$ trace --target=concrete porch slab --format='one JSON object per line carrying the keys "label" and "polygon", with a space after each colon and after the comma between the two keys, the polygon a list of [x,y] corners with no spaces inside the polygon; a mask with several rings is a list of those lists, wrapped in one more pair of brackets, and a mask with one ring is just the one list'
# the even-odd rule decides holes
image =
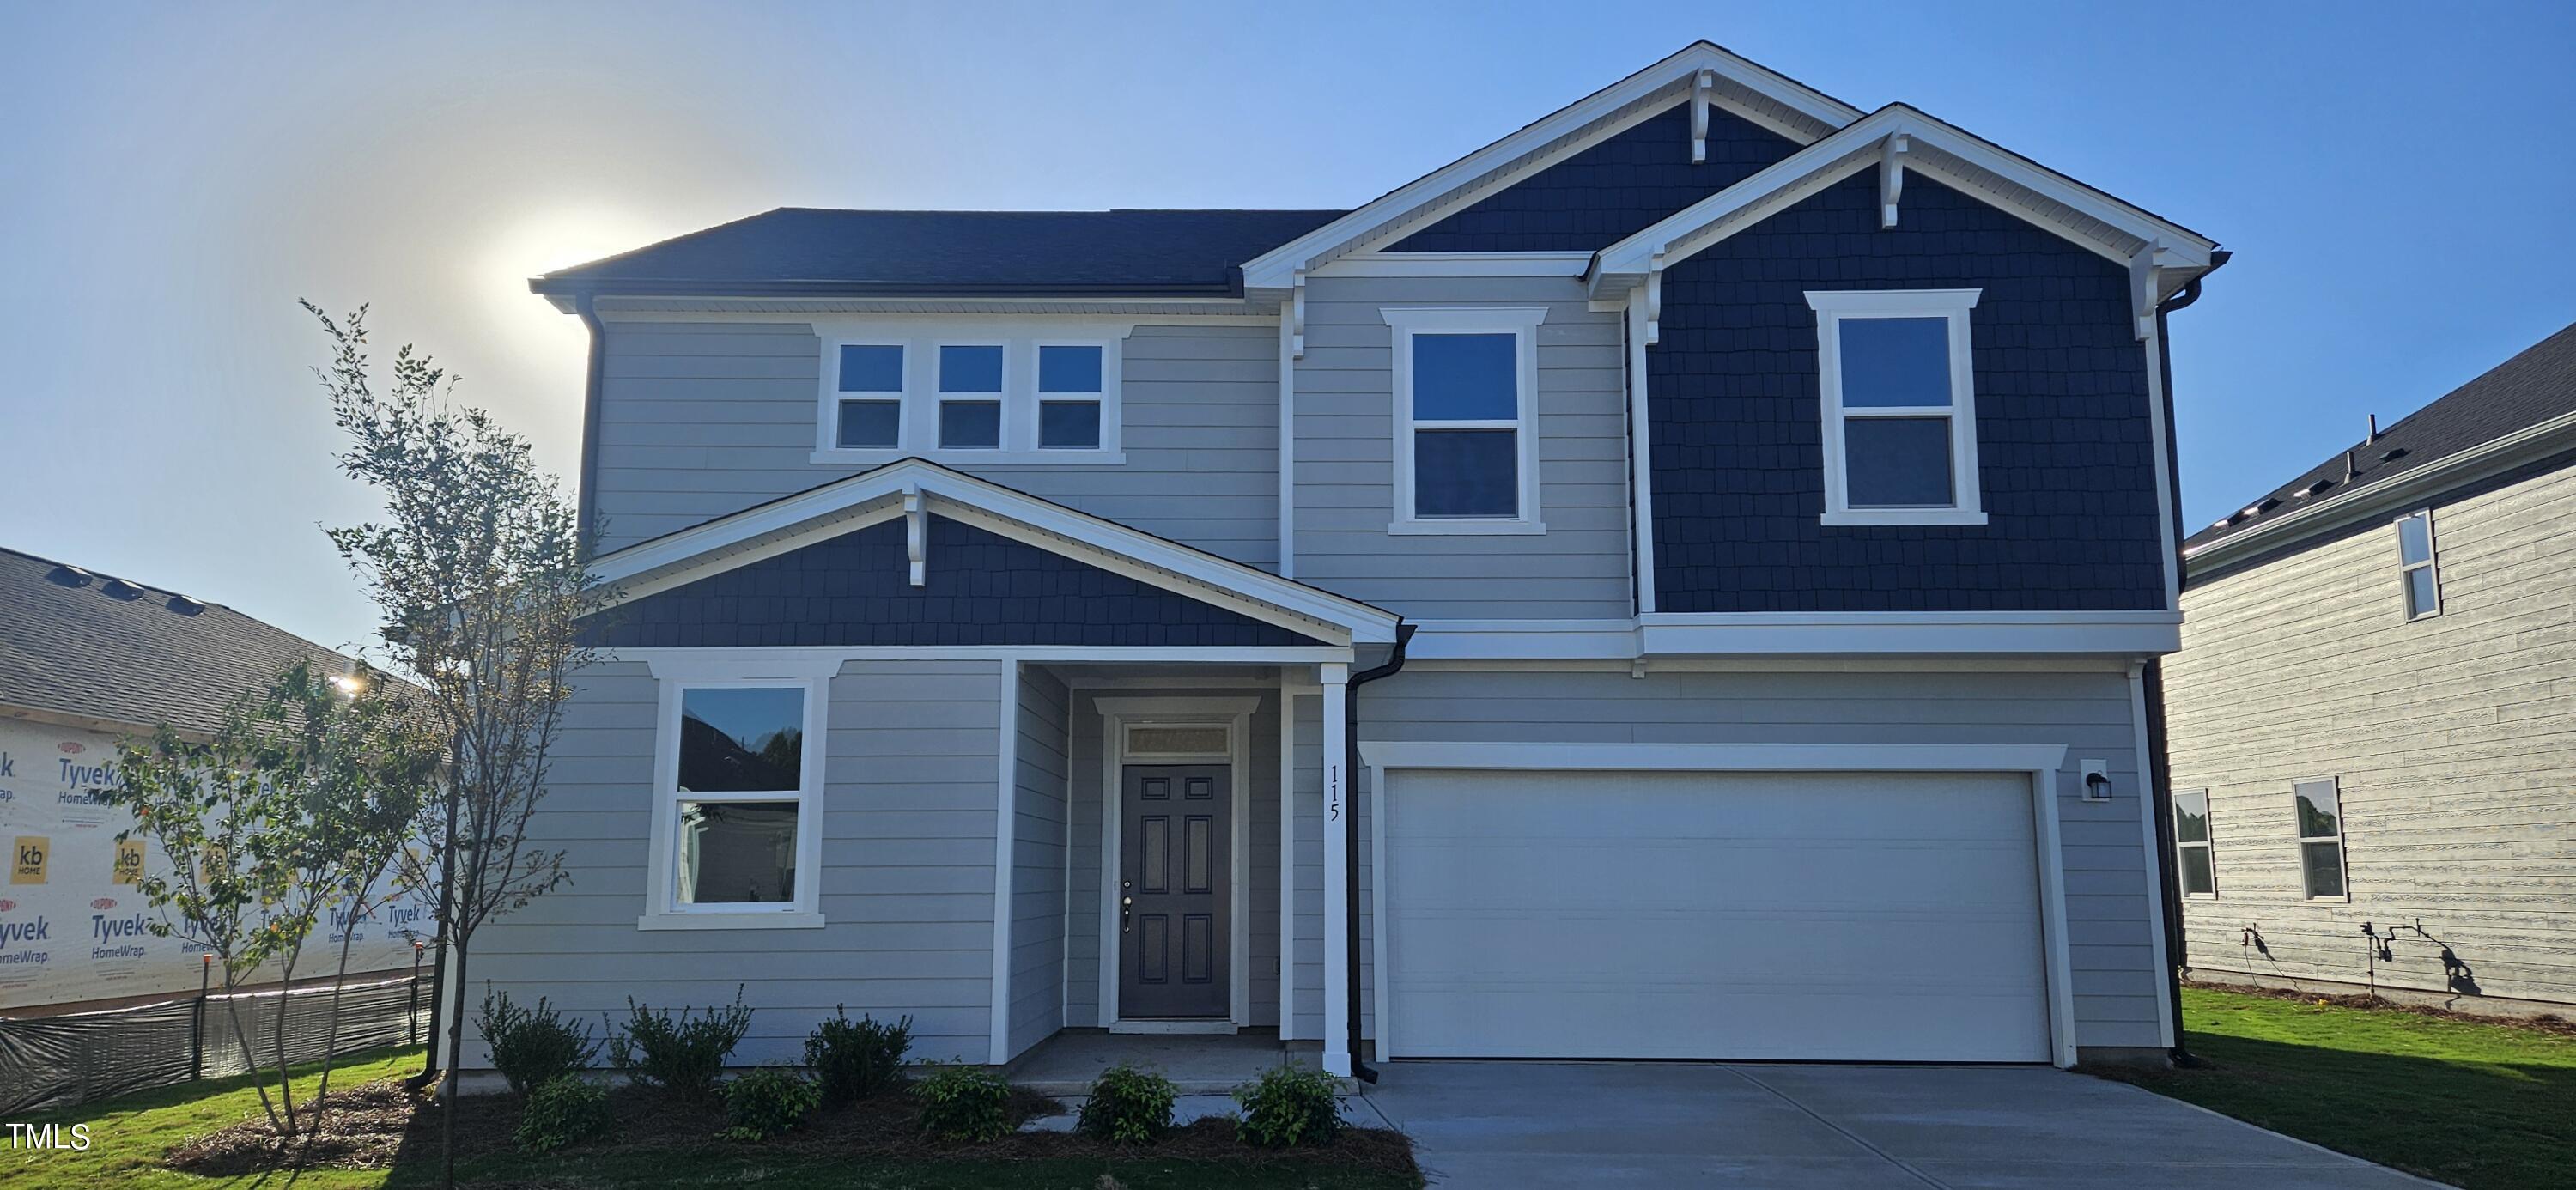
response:
{"label": "concrete porch slab", "polygon": [[1068,1030],[1040,1043],[1011,1064],[1006,1073],[1014,1084],[1052,1096],[1082,1096],[1102,1071],[1123,1061],[1170,1078],[1183,1096],[1224,1096],[1286,1061],[1313,1068],[1320,1063],[1320,1043],[1281,1042],[1270,1032],[1223,1035],[1113,1034],[1098,1030]]}

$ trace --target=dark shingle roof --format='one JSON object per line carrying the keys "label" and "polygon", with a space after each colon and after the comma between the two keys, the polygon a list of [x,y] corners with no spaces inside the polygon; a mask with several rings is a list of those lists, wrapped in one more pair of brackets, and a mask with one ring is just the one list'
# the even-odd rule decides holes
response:
{"label": "dark shingle roof", "polygon": [[2337,454],[2229,515],[2229,520],[2203,529],[2187,538],[2186,549],[2192,550],[2235,537],[2327,498],[2385,482],[2467,450],[2576,411],[2576,325],[2570,325],[2381,431],[2375,441],[2356,443],[2351,449],[2353,476],[2347,481],[2344,453]]}
{"label": "dark shingle roof", "polygon": [[781,208],[533,279],[530,288],[541,294],[591,293],[668,296],[889,294],[928,295],[994,294],[1199,295],[1234,293],[1243,262],[1345,213],[1338,211],[1254,210],[1119,210],[1082,212],[896,211]]}
{"label": "dark shingle roof", "polygon": [[43,558],[0,547],[0,704],[147,728],[166,722],[185,730],[208,733],[221,724],[223,707],[246,691],[265,687],[290,660],[309,659],[337,674],[353,670],[350,658],[225,607],[101,574],[89,574],[84,585],[67,585],[84,573]]}

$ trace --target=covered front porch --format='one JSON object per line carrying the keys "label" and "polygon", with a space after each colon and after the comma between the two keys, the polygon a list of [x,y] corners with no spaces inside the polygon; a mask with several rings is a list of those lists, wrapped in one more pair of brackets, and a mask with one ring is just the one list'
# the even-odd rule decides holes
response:
{"label": "covered front porch", "polygon": [[1124,1063],[1157,1072],[1172,1080],[1180,1095],[1227,1095],[1283,1063],[1315,1068],[1321,1062],[1321,1042],[1281,1042],[1272,1030],[1263,1029],[1224,1035],[1114,1034],[1098,1029],[1074,1029],[1060,1032],[1025,1052],[1007,1070],[1013,1084],[1047,1095],[1082,1095],[1103,1070]]}

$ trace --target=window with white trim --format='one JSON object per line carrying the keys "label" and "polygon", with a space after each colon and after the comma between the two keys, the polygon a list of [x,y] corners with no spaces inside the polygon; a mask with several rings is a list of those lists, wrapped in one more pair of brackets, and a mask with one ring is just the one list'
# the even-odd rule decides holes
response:
{"label": "window with white trim", "polygon": [[1002,399],[1005,391],[1006,351],[1001,344],[944,344],[938,347],[938,390],[939,396],[938,447],[950,450],[1000,449],[1002,433]]}
{"label": "window with white trim", "polygon": [[1969,314],[1981,290],[1807,292],[1818,330],[1825,507],[1822,521],[1827,525],[1985,524],[1979,485]]}
{"label": "window with white trim", "polygon": [[2430,509],[2424,509],[2406,515],[2395,521],[2407,618],[2411,621],[2440,615],[2441,609],[2440,587],[2433,525]]}
{"label": "window with white trim", "polygon": [[2172,801],[2179,885],[2185,896],[2215,896],[2214,867],[2208,790],[2175,792]]}
{"label": "window with white trim", "polygon": [[1381,312],[1393,331],[1394,376],[1393,511],[1390,532],[1402,534],[1541,533],[1536,443],[1537,328],[1547,315],[1544,307],[1528,308],[1390,308]]}
{"label": "window with white trim", "polygon": [[2310,899],[2342,899],[2348,897],[2338,779],[2332,777],[2295,783],[2293,794],[2304,895]]}
{"label": "window with white trim", "polygon": [[894,449],[900,445],[907,348],[901,343],[850,343],[837,344],[834,375],[835,407],[835,446],[844,449]]}
{"label": "window with white trim", "polygon": [[1096,321],[1000,323],[926,317],[872,317],[820,324],[822,344],[819,420],[813,464],[874,466],[911,455],[968,465],[1072,465],[1121,463],[1121,350],[1131,326]]}
{"label": "window with white trim", "polygon": [[645,924],[748,925],[817,923],[823,741],[821,682],[789,680],[676,682],[668,687],[659,747],[656,845]]}

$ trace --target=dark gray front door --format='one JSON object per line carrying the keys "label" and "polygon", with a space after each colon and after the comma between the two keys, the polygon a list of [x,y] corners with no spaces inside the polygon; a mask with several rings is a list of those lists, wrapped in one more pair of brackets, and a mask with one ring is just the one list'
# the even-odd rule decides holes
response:
{"label": "dark gray front door", "polygon": [[1122,1019],[1226,1017],[1230,1011],[1229,956],[1231,790],[1227,765],[1129,765],[1123,775],[1119,903],[1120,999],[1118,1014]]}

